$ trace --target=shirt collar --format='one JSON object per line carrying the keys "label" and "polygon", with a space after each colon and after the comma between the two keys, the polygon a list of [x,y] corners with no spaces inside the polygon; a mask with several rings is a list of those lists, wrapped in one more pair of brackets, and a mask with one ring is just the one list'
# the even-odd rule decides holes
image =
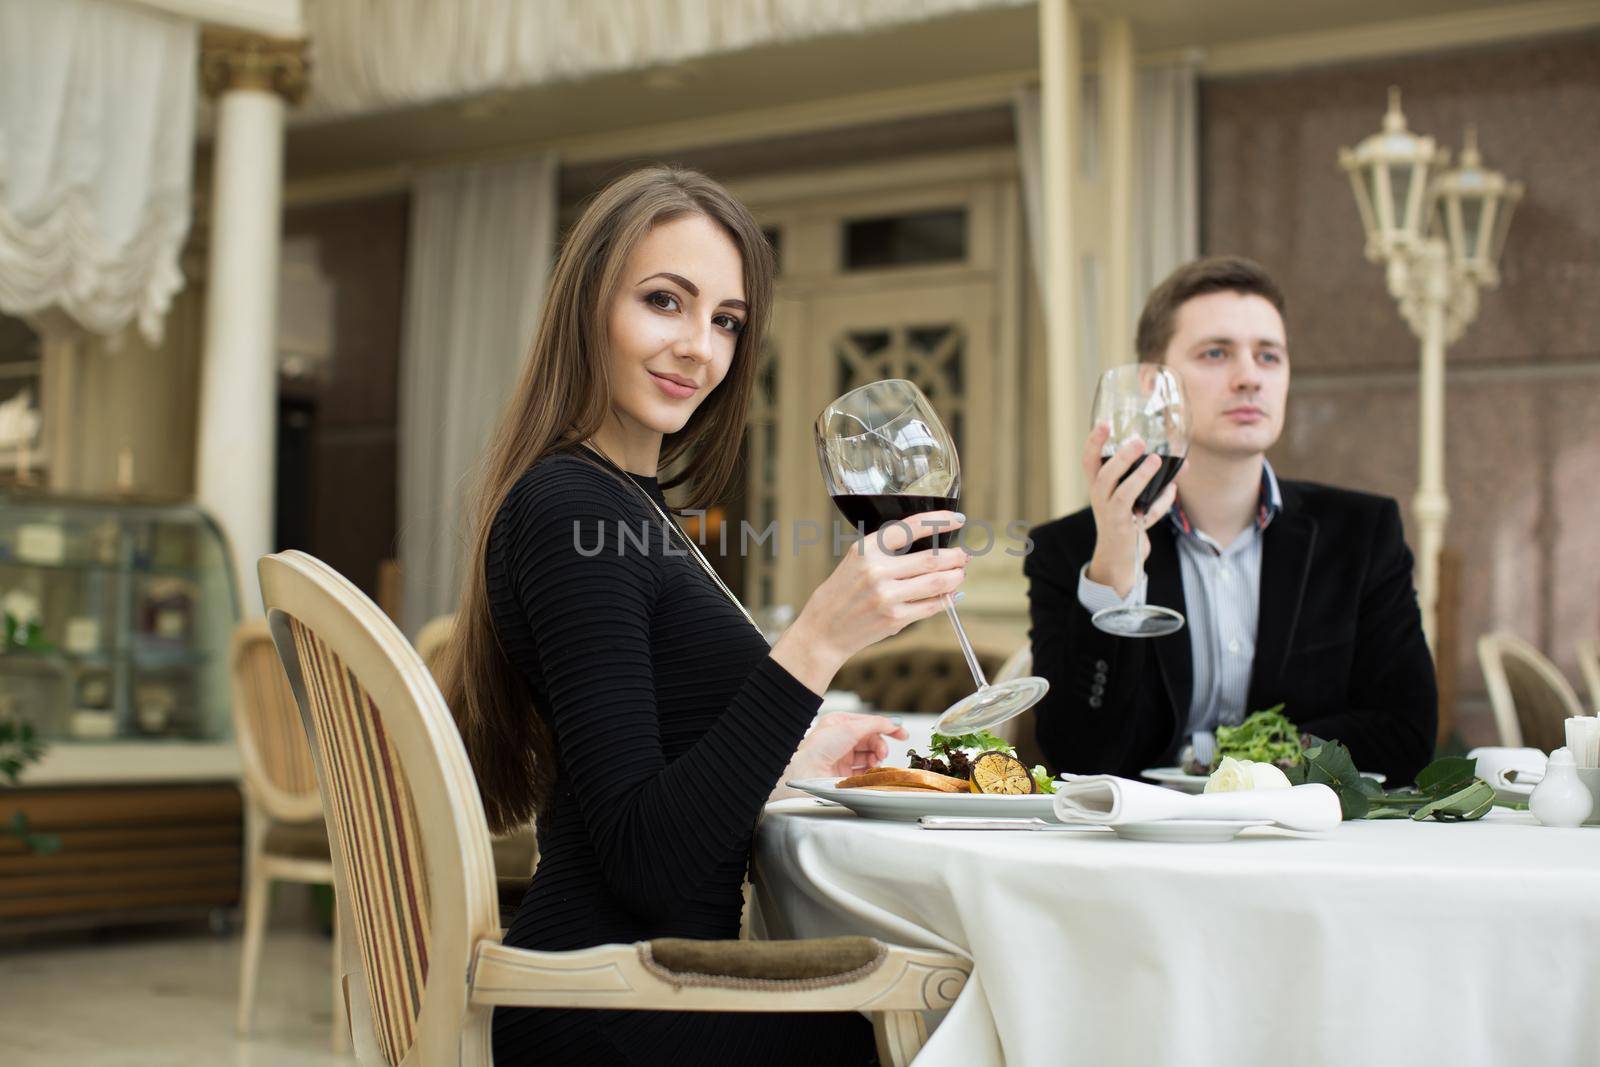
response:
{"label": "shirt collar", "polygon": [[[1263,458],[1256,524],[1258,530],[1264,530],[1282,509],[1282,496],[1279,484],[1270,461]],[[1178,498],[1167,516],[1180,534],[1196,536],[1193,526],[1182,506],[1182,501]]]}

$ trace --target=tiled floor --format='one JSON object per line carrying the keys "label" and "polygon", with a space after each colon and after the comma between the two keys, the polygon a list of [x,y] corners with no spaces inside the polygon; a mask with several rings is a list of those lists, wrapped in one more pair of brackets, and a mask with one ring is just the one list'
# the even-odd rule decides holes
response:
{"label": "tiled floor", "polygon": [[331,1053],[330,941],[302,926],[270,929],[261,965],[252,1038],[240,1039],[234,1029],[240,950],[238,935],[216,936],[192,925],[32,940],[24,944],[0,944],[0,1062],[10,1067],[170,1067],[202,1064],[253,1067],[348,1065],[355,1061]]}

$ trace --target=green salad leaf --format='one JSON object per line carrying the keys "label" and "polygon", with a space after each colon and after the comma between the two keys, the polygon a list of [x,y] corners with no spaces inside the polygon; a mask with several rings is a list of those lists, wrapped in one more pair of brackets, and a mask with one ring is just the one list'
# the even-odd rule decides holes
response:
{"label": "green salad leaf", "polygon": [[1030,773],[1037,791],[1042,794],[1054,794],[1056,790],[1056,784],[1043,765],[1035,765]]}
{"label": "green salad leaf", "polygon": [[929,746],[935,753],[947,754],[952,750],[970,748],[982,751],[997,750],[1015,756],[1014,746],[986,730],[980,730],[972,733],[953,735],[933,734]]}
{"label": "green salad leaf", "polygon": [[1220,726],[1215,730],[1216,748],[1211,769],[1216,768],[1224,757],[1276,764],[1285,769],[1301,759],[1301,740],[1297,728],[1282,713],[1284,705],[1280,703],[1274,707],[1253,713],[1235,726]]}

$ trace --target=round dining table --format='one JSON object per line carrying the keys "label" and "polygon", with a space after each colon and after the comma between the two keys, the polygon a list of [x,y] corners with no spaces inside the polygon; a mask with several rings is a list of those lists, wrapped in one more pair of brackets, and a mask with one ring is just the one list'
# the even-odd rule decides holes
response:
{"label": "round dining table", "polygon": [[769,804],[756,838],[756,895],[767,937],[865,934],[905,945],[950,951],[972,959],[973,976],[953,1007],[937,1019],[918,1067],[1001,1065],[1361,1065],[1592,1064],[1600,1061],[1600,827],[1553,829],[1504,808],[1472,823],[1392,821],[1347,822],[1320,836],[1256,827],[1223,844],[1128,841],[1103,828],[1051,830],[932,830],[916,824],[863,818],[821,800],[797,799]]}

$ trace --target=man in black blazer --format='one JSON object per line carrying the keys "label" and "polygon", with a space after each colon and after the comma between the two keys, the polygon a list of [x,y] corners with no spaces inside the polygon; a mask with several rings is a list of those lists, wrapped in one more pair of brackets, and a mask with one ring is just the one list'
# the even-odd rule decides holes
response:
{"label": "man in black blazer", "polygon": [[[1107,427],[1094,428],[1083,453],[1091,506],[1034,529],[1024,571],[1029,578],[1034,672],[1052,683],[1037,711],[1037,741],[1058,770],[1136,775],[1145,768],[1173,764],[1190,740],[1206,755],[1214,729],[1279,703],[1302,732],[1344,742],[1360,769],[1386,773],[1392,786],[1407,785],[1432,756],[1437,716],[1436,684],[1412,582],[1412,561],[1394,500],[1310,483],[1278,480],[1264,454],[1281,434],[1290,373],[1281,292],[1260,266],[1242,258],[1216,257],[1182,266],[1153,292],[1138,323],[1139,360],[1163,363],[1183,377],[1191,418],[1189,454],[1177,478],[1147,514],[1146,585],[1135,589],[1133,502],[1159,466],[1135,441],[1102,460]],[[1136,601],[1142,591],[1150,603],[1173,607],[1188,619],[1183,629],[1167,637],[1139,638],[1105,634],[1090,622],[1094,610]]]}

